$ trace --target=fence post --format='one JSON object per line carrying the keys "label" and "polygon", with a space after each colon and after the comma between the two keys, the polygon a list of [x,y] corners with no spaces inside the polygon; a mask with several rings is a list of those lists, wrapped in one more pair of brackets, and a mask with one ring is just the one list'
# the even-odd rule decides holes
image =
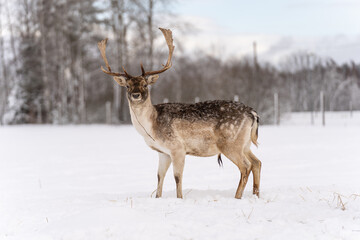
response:
{"label": "fence post", "polygon": [[239,96],[237,95],[234,96],[234,101],[237,102],[239,102]]}
{"label": "fence post", "polygon": [[322,90],[320,93],[320,105],[322,120],[322,125],[325,126],[325,108],[324,103],[325,105],[325,98],[324,93]]}
{"label": "fence post", "polygon": [[278,97],[278,93],[276,93],[278,92],[274,93],[274,123],[275,125],[279,125],[280,124],[279,113],[279,108]]}
{"label": "fence post", "polygon": [[105,105],[106,109],[106,124],[111,124],[111,117],[112,119],[111,112],[111,102],[109,101],[107,101]]}
{"label": "fence post", "polygon": [[349,105],[350,113],[350,117],[354,116],[353,115],[353,107],[352,102],[350,99]]}
{"label": "fence post", "polygon": [[195,97],[195,101],[194,99],[195,103],[196,103],[200,102],[200,98],[199,97]]}
{"label": "fence post", "polygon": [[38,101],[37,104],[37,122],[38,124],[42,124],[42,108],[40,103]]}

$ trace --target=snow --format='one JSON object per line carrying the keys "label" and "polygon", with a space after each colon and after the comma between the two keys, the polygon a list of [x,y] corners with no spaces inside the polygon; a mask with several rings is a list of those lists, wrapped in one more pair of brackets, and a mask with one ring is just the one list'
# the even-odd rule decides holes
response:
{"label": "snow", "polygon": [[252,178],[247,185],[243,199],[238,200],[234,198],[239,179],[239,170],[223,156],[224,168],[218,167],[216,156],[208,158],[187,157],[183,182],[184,199],[176,199],[175,182],[170,168],[165,179],[163,199],[155,199],[151,192],[156,189],[157,153],[148,148],[141,137],[132,126],[106,126],[102,125],[80,126],[9,126],[0,128],[0,239],[34,239],[38,240],[63,239],[127,239],[318,239],[360,239],[360,123],[360,115],[357,111],[351,119],[339,117],[325,127],[318,125],[301,124],[293,119],[306,118],[297,116],[291,118],[281,126],[259,126],[259,148],[253,150],[263,163],[260,191],[260,199],[252,195]]}
{"label": "snow", "polygon": [[[355,111],[351,113],[348,111],[340,111],[338,112],[325,112],[325,124],[332,126],[338,125],[339,126],[360,126],[360,111]],[[299,126],[300,125],[305,126],[311,124],[311,113],[307,112],[297,112],[293,113],[283,114],[281,121],[281,125],[289,125],[293,126],[295,125]],[[322,123],[322,117],[320,112],[314,112],[314,125],[319,127]]]}

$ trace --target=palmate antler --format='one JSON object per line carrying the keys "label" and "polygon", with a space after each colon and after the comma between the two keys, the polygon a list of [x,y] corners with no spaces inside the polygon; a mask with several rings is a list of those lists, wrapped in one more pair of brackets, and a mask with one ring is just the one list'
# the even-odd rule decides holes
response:
{"label": "palmate antler", "polygon": [[168,29],[159,28],[162,32],[165,38],[166,42],[168,46],[169,52],[168,58],[166,63],[161,70],[145,72],[144,68],[143,67],[141,63],[142,75],[145,76],[159,74],[164,72],[170,68],[171,68],[172,64],[171,60],[175,46],[173,44],[172,31]]}
{"label": "palmate antler", "polygon": [[[169,69],[172,65],[171,60],[175,46],[173,44],[172,31],[168,29],[159,28],[162,32],[165,38],[169,51],[168,59],[165,65],[163,65],[163,68],[159,70],[155,71],[153,71],[145,72],[144,68],[142,64],[141,65],[142,74],[139,76],[148,76],[162,73]],[[127,73],[123,66],[122,68],[124,73],[112,72],[111,68],[108,62],[106,55],[106,47],[108,39],[108,38],[107,38],[99,42],[98,43],[98,47],[100,51],[102,57],[105,63],[107,70],[102,66],[101,65],[101,70],[105,73],[112,76],[124,76],[129,78],[133,77],[131,75]]]}
{"label": "palmate antler", "polygon": [[100,51],[102,57],[108,70],[105,70],[103,66],[101,66],[101,70],[105,73],[112,76],[122,76],[131,77],[131,75],[129,75],[125,70],[123,66],[123,69],[124,73],[122,73],[112,72],[111,68],[108,62],[106,55],[106,47],[108,39],[109,38],[106,38],[99,42],[98,43],[98,47]]}

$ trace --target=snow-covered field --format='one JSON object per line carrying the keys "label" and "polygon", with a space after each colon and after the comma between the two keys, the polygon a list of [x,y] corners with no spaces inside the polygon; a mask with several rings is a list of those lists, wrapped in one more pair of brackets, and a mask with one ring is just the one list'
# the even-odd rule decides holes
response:
{"label": "snow-covered field", "polygon": [[155,199],[152,194],[157,182],[157,153],[149,149],[131,126],[16,126],[0,128],[0,239],[42,240],[51,239],[95,239],[207,239],[360,239],[360,114],[355,112],[353,118],[347,118],[325,127],[293,124],[296,118],[288,118],[286,126],[261,126],[259,130],[259,148],[253,150],[263,163],[260,199],[252,195],[252,180],[248,183],[242,200],[233,199],[239,180],[239,170],[223,156],[224,168],[219,168],[216,157],[204,158],[187,157],[184,175],[184,199],[176,199],[174,179],[170,168],[165,181],[163,199]]}

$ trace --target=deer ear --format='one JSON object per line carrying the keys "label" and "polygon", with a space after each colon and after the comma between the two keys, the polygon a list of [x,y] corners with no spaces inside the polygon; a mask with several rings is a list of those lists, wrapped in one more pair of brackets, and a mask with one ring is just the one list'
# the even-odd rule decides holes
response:
{"label": "deer ear", "polygon": [[114,76],[113,79],[121,86],[126,86],[126,82],[127,78],[123,76]]}
{"label": "deer ear", "polygon": [[150,85],[155,83],[159,77],[159,75],[151,75],[147,77],[147,83]]}

